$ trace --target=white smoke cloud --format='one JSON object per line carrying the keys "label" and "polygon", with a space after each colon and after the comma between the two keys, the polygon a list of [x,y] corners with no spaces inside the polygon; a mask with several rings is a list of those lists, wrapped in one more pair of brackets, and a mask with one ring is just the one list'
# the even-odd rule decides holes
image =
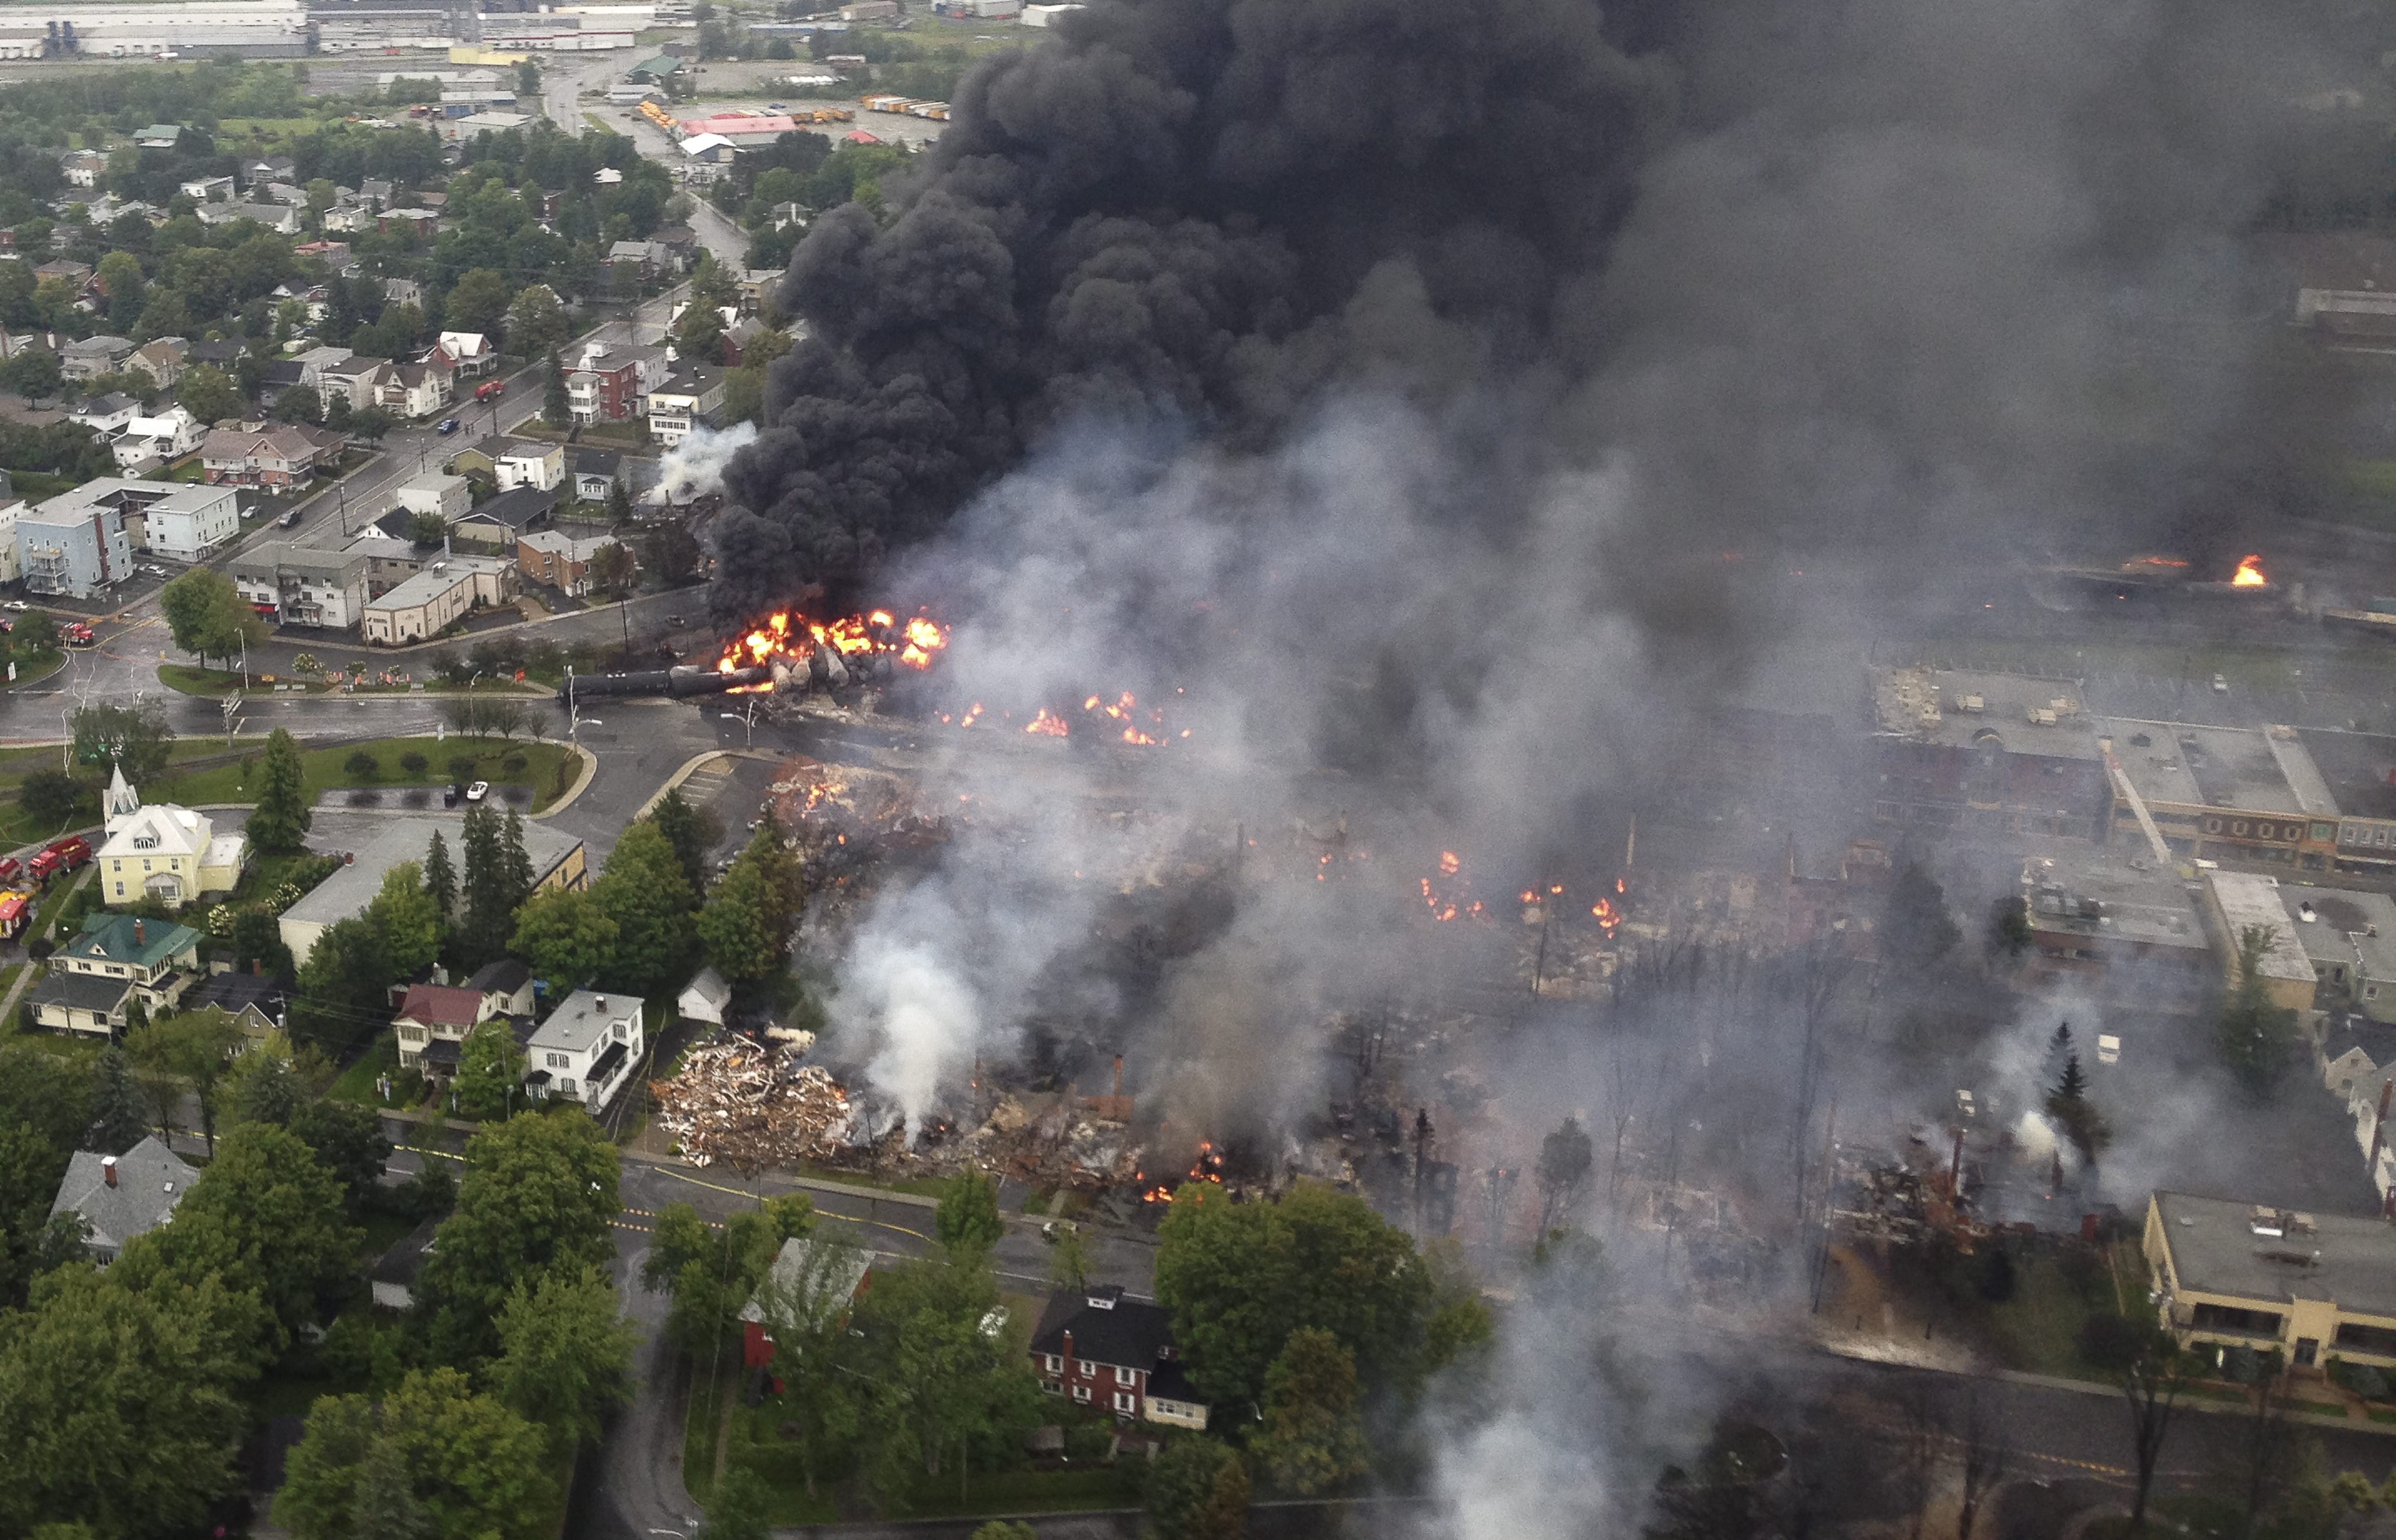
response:
{"label": "white smoke cloud", "polygon": [[865,1078],[913,1132],[942,1107],[944,1095],[965,1075],[982,1039],[987,1019],[981,1002],[942,941],[956,935],[953,924],[942,928],[937,911],[943,908],[937,892],[919,888],[898,896],[886,906],[899,912],[868,924],[842,965],[839,989],[830,1005],[830,1018],[851,1050],[868,1054]]}
{"label": "white smoke cloud", "polygon": [[755,441],[759,433],[754,424],[744,420],[722,431],[694,424],[690,432],[663,457],[660,463],[660,484],[674,502],[686,502],[699,495],[721,491],[725,466],[736,452]]}

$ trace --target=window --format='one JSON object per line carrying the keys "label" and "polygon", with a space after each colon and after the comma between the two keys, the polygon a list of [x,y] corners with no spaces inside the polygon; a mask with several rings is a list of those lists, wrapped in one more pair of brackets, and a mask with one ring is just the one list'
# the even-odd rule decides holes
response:
{"label": "window", "polygon": [[2367,1326],[2353,1322],[2341,1322],[2336,1329],[2335,1340],[2337,1347],[2384,1357],[2396,1357],[2396,1330],[2381,1327]]}
{"label": "window", "polygon": [[122,897],[125,894],[125,883],[121,881],[114,883],[114,890],[117,896]]}
{"label": "window", "polygon": [[547,1067],[552,1069],[562,1069],[569,1066],[570,1060],[567,1055],[552,1052],[545,1055]]}
{"label": "window", "polygon": [[1113,1397],[1113,1410],[1119,1414],[1131,1414],[1136,1409],[1136,1397],[1127,1392],[1116,1392]]}
{"label": "window", "polygon": [[1072,1387],[1072,1397],[1077,1401],[1085,1403],[1091,1401],[1092,1397],[1091,1387],[1086,1385],[1077,1385]]}
{"label": "window", "polygon": [[2244,820],[2237,820],[2232,823],[2230,831],[2234,836],[2244,836],[2248,831],[2248,823]]}
{"label": "window", "polygon": [[1059,1354],[1044,1355],[1044,1366],[1046,1373],[1053,1374],[1061,1374],[1062,1361]]}
{"label": "window", "polygon": [[627,1034],[627,1026],[620,1022],[614,1025],[614,1038],[619,1042],[626,1042]]}
{"label": "window", "polygon": [[571,1095],[576,1094],[576,1082],[571,1078],[561,1078],[555,1082],[559,1093],[563,1095]]}
{"label": "window", "polygon": [[2222,827],[2221,819],[2210,817],[2204,820],[2205,832],[2217,834],[2221,832]]}
{"label": "window", "polygon": [[1115,1369],[1115,1381],[1120,1386],[1133,1386],[1138,1382],[1135,1369],[1118,1365]]}

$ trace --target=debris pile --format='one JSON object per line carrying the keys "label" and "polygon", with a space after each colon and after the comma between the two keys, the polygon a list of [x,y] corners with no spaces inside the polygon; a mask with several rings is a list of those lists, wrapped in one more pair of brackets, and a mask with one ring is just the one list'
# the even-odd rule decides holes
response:
{"label": "debris pile", "polygon": [[847,1092],[819,1067],[797,1062],[800,1056],[735,1038],[695,1047],[686,1055],[675,1077],[651,1086],[659,1105],[656,1124],[675,1138],[685,1160],[700,1168],[724,1159],[740,1167],[766,1168],[832,1155],[844,1147],[852,1134],[853,1119]]}

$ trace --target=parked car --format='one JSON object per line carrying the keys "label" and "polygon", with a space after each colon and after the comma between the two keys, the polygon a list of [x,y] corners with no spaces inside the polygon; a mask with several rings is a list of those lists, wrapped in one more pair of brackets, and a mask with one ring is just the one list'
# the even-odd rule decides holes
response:
{"label": "parked car", "polygon": [[461,425],[459,418],[453,417],[443,419],[437,424],[436,431],[437,434],[445,436],[457,432]]}
{"label": "parked car", "polygon": [[300,520],[300,511],[295,507],[282,515],[276,522],[278,527],[286,529],[295,528]]}
{"label": "parked car", "polygon": [[477,781],[467,787],[465,796],[468,803],[480,803],[486,799],[489,790],[488,782]]}
{"label": "parked car", "polygon": [[443,796],[445,807],[454,808],[459,803],[465,790],[459,784],[452,783],[444,789]]}

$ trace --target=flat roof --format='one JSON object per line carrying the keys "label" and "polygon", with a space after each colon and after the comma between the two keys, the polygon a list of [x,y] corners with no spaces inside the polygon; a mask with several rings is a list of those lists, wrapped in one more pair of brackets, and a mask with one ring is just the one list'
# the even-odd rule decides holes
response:
{"label": "flat roof", "polygon": [[2157,1190],[2153,1196],[2178,1290],[2285,1303],[2298,1299],[2332,1302],[2347,1312],[2396,1318],[2396,1227],[2379,1218],[2296,1212],[2236,1201]]}
{"label": "flat roof", "polygon": [[461,584],[473,581],[478,573],[503,569],[504,562],[496,558],[486,559],[452,554],[433,562],[365,605],[366,611],[388,611],[420,606],[452,591]]}
{"label": "flat roof", "polygon": [[2186,806],[2232,809],[2315,817],[2336,817],[2337,805],[2303,744],[2291,728],[2260,730],[2106,717],[2098,720],[2098,730],[2112,740],[2121,765],[2145,800]]}
{"label": "flat roof", "polygon": [[2243,932],[2254,925],[2267,927],[2272,934],[2260,968],[2265,977],[2312,984],[2316,976],[2309,957],[2294,934],[2296,928],[2280,898],[2280,884],[2270,876],[2216,870],[2205,873],[2212,894],[2229,927],[2227,945],[2234,951]]}
{"label": "flat roof", "polygon": [[2396,820],[2396,736],[2299,728],[2298,735],[2343,816]]}
{"label": "flat roof", "polygon": [[[2101,754],[2076,681],[2022,675],[1916,668],[1875,670],[1871,681],[1875,725],[1881,733],[1941,747],[1969,749],[1993,743],[2009,752],[2096,761]],[[2033,721],[2032,711],[2053,712],[2055,722]]]}
{"label": "flat roof", "polygon": [[[326,925],[361,914],[378,894],[384,877],[392,868],[407,861],[422,861],[436,830],[443,834],[454,861],[462,859],[463,816],[396,818],[342,866],[283,914],[284,921]],[[580,845],[580,840],[537,820],[524,819],[524,843],[538,885]]]}
{"label": "flat roof", "polygon": [[2317,963],[2360,963],[2373,978],[2396,979],[2396,900],[2382,893],[2283,883],[2279,895],[2292,931],[2309,957]]}
{"label": "flat roof", "polygon": [[2210,953],[2211,943],[2189,890],[2173,872],[2128,866],[2121,853],[2098,850],[2086,853],[2029,857],[2024,862],[2021,880],[2034,930],[2118,937],[2129,941]]}

